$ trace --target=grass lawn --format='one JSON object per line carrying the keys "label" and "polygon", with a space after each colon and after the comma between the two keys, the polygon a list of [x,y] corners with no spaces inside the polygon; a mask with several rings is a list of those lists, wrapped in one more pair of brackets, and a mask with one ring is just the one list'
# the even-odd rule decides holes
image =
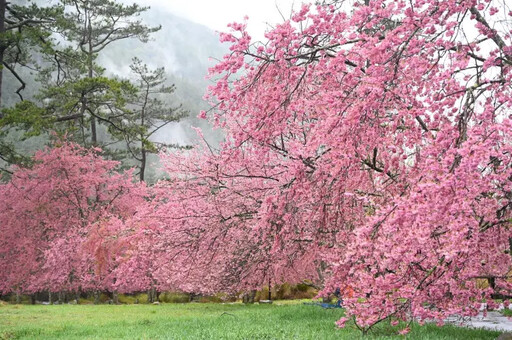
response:
{"label": "grass lawn", "polygon": [[[0,305],[0,339],[182,339],[360,339],[360,334],[352,325],[344,329],[337,329],[333,323],[342,316],[343,311],[339,309],[324,309],[299,303],[277,303],[273,305],[216,304],[208,303],[145,305],[57,305],[51,306],[33,305]],[[415,324],[406,339],[495,339],[500,332],[481,330],[473,330],[449,326],[438,328],[433,325],[419,326]],[[392,327],[388,323],[375,330],[369,338],[376,339],[404,339],[396,334],[397,329]]]}

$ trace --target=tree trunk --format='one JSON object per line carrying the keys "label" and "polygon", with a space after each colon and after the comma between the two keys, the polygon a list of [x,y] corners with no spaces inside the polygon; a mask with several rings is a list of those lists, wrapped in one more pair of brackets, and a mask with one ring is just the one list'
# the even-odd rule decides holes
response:
{"label": "tree trunk", "polygon": [[148,303],[152,303],[156,301],[156,291],[154,287],[151,287],[148,291],[147,293],[148,297]]}
{"label": "tree trunk", "polygon": [[21,304],[21,296],[19,292],[16,292],[16,304]]}
{"label": "tree trunk", "polygon": [[114,290],[112,295],[113,295],[112,301],[113,299],[113,304],[117,304],[115,305],[119,304],[118,293],[116,290]]}
{"label": "tree trunk", "polygon": [[49,291],[48,294],[49,303],[50,305],[53,304],[54,300],[53,302],[53,295],[51,291]]}
{"label": "tree trunk", "polygon": [[269,280],[268,295],[268,300],[271,301],[272,299],[271,290],[272,288],[271,283],[271,279],[269,275]]}
{"label": "tree trunk", "polygon": [[146,150],[144,149],[143,142],[141,142],[141,157],[140,176],[140,181],[143,182],[145,181],[145,177],[146,159]]}
{"label": "tree trunk", "polygon": [[96,122],[95,117],[91,117],[91,139],[92,145],[96,146],[97,144],[97,137]]}
{"label": "tree trunk", "polygon": [[[92,25],[91,20],[89,17],[88,24],[88,74],[88,78],[92,78],[93,76],[93,53],[92,38],[93,40],[92,33]],[[96,122],[95,117],[91,116],[91,137],[92,143],[93,145],[97,145],[97,139]]]}
{"label": "tree trunk", "polygon": [[[6,48],[7,48],[5,38],[5,34],[6,30],[5,27],[6,5],[6,0],[0,0],[0,106],[1,108],[2,99],[2,95],[3,73],[3,68],[4,56]],[[1,119],[1,115],[0,113],[0,117]]]}
{"label": "tree trunk", "polygon": [[[141,157],[140,176],[140,180],[142,183],[145,179],[146,157],[145,141],[145,137],[143,133],[141,133],[140,136]],[[141,127],[145,127],[145,118],[146,108],[148,104],[150,87],[150,85],[146,80],[146,83],[144,103],[141,109]]]}
{"label": "tree trunk", "polygon": [[512,256],[512,237],[509,237],[508,241],[509,243],[509,255]]}
{"label": "tree trunk", "polygon": [[244,294],[242,299],[244,304],[253,304],[255,301],[256,294],[256,290],[252,290],[249,292],[247,292]]}
{"label": "tree trunk", "polygon": [[93,294],[94,294],[94,304],[99,304],[100,302],[100,291],[96,290]]}
{"label": "tree trunk", "polygon": [[[87,76],[89,78],[93,78],[94,73],[93,66],[93,58],[94,52],[93,54],[92,37],[92,27],[90,19],[87,19],[87,30],[88,34],[85,38],[86,40],[82,43],[88,45],[87,56],[87,67],[88,71]],[[97,145],[97,136],[96,121],[95,117],[91,115],[90,119],[91,137],[91,143],[93,146]],[[80,116],[84,118],[89,104],[86,95],[82,93],[80,108]]]}

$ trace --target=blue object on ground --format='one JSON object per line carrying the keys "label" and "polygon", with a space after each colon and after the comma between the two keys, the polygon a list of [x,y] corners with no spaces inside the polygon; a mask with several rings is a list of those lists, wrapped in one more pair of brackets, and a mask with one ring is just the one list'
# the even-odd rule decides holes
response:
{"label": "blue object on ground", "polygon": [[338,300],[336,304],[324,303],[317,302],[313,302],[309,303],[310,302],[305,302],[302,304],[306,305],[310,305],[321,306],[321,307],[326,309],[335,308],[342,308],[341,304],[341,300]]}

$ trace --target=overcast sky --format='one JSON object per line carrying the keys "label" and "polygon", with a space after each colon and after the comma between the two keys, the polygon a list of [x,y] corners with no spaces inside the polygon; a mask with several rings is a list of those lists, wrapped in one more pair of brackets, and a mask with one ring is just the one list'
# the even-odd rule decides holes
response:
{"label": "overcast sky", "polygon": [[303,2],[309,2],[312,0],[144,0],[141,4],[152,6],[154,10],[158,7],[163,7],[178,15],[209,27],[216,31],[227,31],[226,26],[228,23],[236,21],[241,22],[246,14],[249,17],[248,26],[249,33],[255,38],[262,39],[266,27],[266,23],[278,23],[283,21],[277,7],[285,17],[289,17],[292,6],[298,10]]}

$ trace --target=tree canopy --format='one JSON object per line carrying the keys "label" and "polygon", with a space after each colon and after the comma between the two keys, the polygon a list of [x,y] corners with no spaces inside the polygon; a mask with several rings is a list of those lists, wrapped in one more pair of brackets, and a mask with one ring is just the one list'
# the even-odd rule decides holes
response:
{"label": "tree canopy", "polygon": [[[391,318],[410,320],[417,318],[442,320],[450,314],[473,315],[478,312],[480,298],[509,290],[511,183],[511,81],[512,77],[511,12],[501,1],[371,1],[335,1],[303,6],[286,21],[266,33],[267,43],[253,43],[244,23],[231,25],[232,33],[222,34],[221,39],[231,44],[231,52],[211,72],[219,78],[208,94],[216,106],[207,115],[226,131],[228,137],[220,152],[220,159],[207,177],[214,177],[222,191],[240,192],[226,179],[255,183],[261,195],[253,202],[248,194],[242,199],[255,203],[246,212],[257,211],[252,217],[251,229],[265,231],[270,238],[253,240],[251,246],[269,253],[272,259],[286,259],[300,268],[303,254],[319,268],[319,279],[325,277],[325,293],[341,288],[348,315],[338,323],[341,327],[349,317],[366,333],[377,322]],[[237,206],[225,201],[222,207],[231,206],[230,212],[221,212],[225,221],[238,215]],[[265,276],[280,276],[278,261],[271,260]],[[496,277],[492,288],[482,289],[477,278]],[[222,196],[212,191],[212,200]],[[198,188],[204,179],[197,177]]]}

